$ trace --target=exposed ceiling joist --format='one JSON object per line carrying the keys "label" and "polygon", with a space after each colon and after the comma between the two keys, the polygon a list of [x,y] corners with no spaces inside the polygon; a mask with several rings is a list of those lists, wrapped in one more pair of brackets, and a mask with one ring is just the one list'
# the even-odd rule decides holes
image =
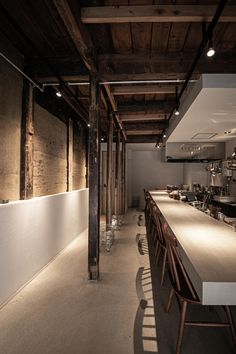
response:
{"label": "exposed ceiling joist", "polygon": [[128,130],[126,131],[127,135],[137,135],[135,136],[142,135],[157,135],[161,134],[162,130]]}
{"label": "exposed ceiling joist", "polygon": [[[205,5],[144,5],[142,6],[111,6],[85,7],[81,8],[81,21],[84,23],[120,23],[143,22],[210,22],[212,19],[216,10],[217,6]],[[236,6],[227,6],[219,21],[224,22],[236,22]]]}
{"label": "exposed ceiling joist", "polygon": [[[117,75],[123,75],[125,74],[130,75],[130,73],[137,74],[146,72],[153,73],[159,76],[163,75],[167,78],[173,76],[180,78],[187,69],[191,66],[193,58],[196,54],[196,52],[181,52],[183,53],[176,52],[171,53],[155,53],[151,55],[139,54],[118,54],[100,55],[98,60],[99,64],[99,75],[103,77],[113,73]],[[230,51],[221,51],[217,52],[213,60],[209,60],[206,55],[202,55],[195,69],[195,72],[218,73],[222,72],[222,70],[226,70],[229,72],[235,72],[235,57],[236,53],[234,49]],[[224,63],[224,67],[222,69],[222,63]]]}
{"label": "exposed ceiling joist", "polygon": [[117,111],[117,105],[113,95],[109,84],[105,84],[104,87],[108,96],[110,102],[113,110],[114,111],[116,112],[115,115],[117,123],[119,126],[122,132],[123,136],[125,140],[127,139],[125,131],[124,131],[122,122],[120,120],[119,113]]}
{"label": "exposed ceiling joist", "polygon": [[133,123],[126,123],[124,126],[126,131],[134,130],[141,131],[139,130],[143,131],[148,130],[148,131],[153,130],[162,130],[164,127],[165,126],[164,121],[159,121],[161,122],[145,122],[143,123],[141,122],[137,124]]}
{"label": "exposed ceiling joist", "polygon": [[136,86],[132,85],[133,86],[128,85],[130,86],[115,86],[112,90],[113,95],[130,95],[155,94],[166,94],[175,93],[175,86],[171,85],[166,86],[160,85],[140,85]]}
{"label": "exposed ceiling joist", "polygon": [[[140,135],[136,136],[132,135],[128,135],[130,136],[127,136],[127,143],[156,143],[159,137],[160,136],[152,135]],[[153,147],[154,149],[154,146]]]}
{"label": "exposed ceiling joist", "polygon": [[71,38],[77,50],[81,56],[83,60],[86,67],[91,71],[97,72],[97,70],[94,59],[94,54],[93,45],[89,35],[83,25],[80,21],[78,17],[76,20],[68,4],[67,0],[52,0],[61,18],[64,23]]}
{"label": "exposed ceiling joist", "polygon": [[147,113],[141,114],[143,113],[131,114],[124,114],[120,113],[120,119],[124,122],[144,121],[149,121],[153,120],[154,121],[162,121],[164,118],[163,114],[155,113]]}
{"label": "exposed ceiling joist", "polygon": [[[79,103],[74,100],[73,101],[73,97],[69,96],[68,95],[63,89],[61,92],[63,98],[70,106],[82,119],[86,124],[87,126],[88,120],[87,113],[81,105],[79,105]],[[57,91],[55,87],[54,89]]]}
{"label": "exposed ceiling joist", "polygon": [[128,103],[119,104],[117,108],[120,113],[123,112],[144,112],[149,113],[147,112],[154,111],[160,113],[168,111],[170,111],[176,104],[175,100],[169,100],[167,101],[151,101],[143,102],[137,103],[139,102],[134,103],[126,102]]}

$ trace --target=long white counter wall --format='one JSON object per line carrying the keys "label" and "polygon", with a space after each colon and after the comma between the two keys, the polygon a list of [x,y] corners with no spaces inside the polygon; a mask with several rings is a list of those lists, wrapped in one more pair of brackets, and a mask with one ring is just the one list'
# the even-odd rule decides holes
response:
{"label": "long white counter wall", "polygon": [[6,204],[0,205],[0,305],[8,299],[46,265],[62,250],[74,239],[86,230],[88,226],[88,188],[76,191],[49,196],[35,198],[25,201],[19,201]]}

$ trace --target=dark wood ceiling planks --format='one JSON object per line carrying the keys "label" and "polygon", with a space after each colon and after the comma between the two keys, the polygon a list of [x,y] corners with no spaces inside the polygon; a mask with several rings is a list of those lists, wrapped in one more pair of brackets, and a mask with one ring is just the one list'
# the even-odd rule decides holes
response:
{"label": "dark wood ceiling planks", "polygon": [[[117,116],[129,118],[132,114],[136,119],[132,118],[132,138],[134,142],[135,123],[139,142],[141,140],[140,133],[144,130],[141,124],[145,124],[149,114],[153,122],[156,113],[156,123],[163,124],[164,115],[169,114],[173,106],[175,98],[175,86],[180,84],[176,81],[167,84],[173,89],[162,93],[162,85],[158,83],[145,83],[146,80],[176,80],[185,78],[203,38],[203,26],[201,22],[173,22],[92,23],[82,23],[94,46],[99,69],[100,80],[145,80],[138,85],[133,83],[109,86],[109,95],[105,93],[107,100],[113,100],[113,107],[119,110]],[[25,37],[29,39],[61,76],[77,82],[85,74],[88,81],[88,71],[65,24],[55,5],[57,0],[52,1],[42,0],[35,1],[19,0],[0,0],[0,5],[4,7],[13,19],[16,25],[11,23],[5,13],[0,10],[0,29],[8,38],[22,53],[26,58],[32,73],[41,81],[55,81],[55,75],[30,44]],[[214,45],[217,51],[215,57],[209,60],[203,54],[192,78],[197,79],[202,72],[236,72],[236,22],[219,22],[214,31]],[[160,0],[97,0],[89,1],[67,0],[76,23],[80,22],[80,10],[78,4],[82,7],[124,6],[181,5],[192,6],[213,5],[216,10],[219,0],[188,0],[184,1]],[[72,90],[78,98],[84,109],[88,110],[89,100],[89,86],[73,87]],[[102,130],[106,129],[107,116],[103,104],[101,112],[103,116]],[[122,87],[130,87],[130,92],[119,93],[115,92],[116,88],[122,91]],[[235,0],[227,1],[227,6],[236,5]],[[150,140],[153,141],[153,130],[145,129],[150,132]],[[135,91],[135,86],[141,87],[140,92]],[[127,122],[123,127],[127,129]],[[145,133],[145,142],[148,138]]]}

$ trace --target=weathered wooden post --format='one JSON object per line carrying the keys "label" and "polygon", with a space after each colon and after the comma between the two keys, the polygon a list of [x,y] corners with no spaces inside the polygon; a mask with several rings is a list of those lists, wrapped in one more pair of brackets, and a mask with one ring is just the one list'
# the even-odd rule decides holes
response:
{"label": "weathered wooden post", "polygon": [[33,154],[34,150],[33,143],[34,128],[33,119],[34,103],[33,86],[24,80],[23,88],[22,105],[22,110],[21,133],[21,151],[20,174],[20,199],[29,199],[33,197]]}
{"label": "weathered wooden post", "polygon": [[88,164],[89,168],[88,170],[89,176],[89,220],[88,243],[88,274],[89,280],[99,280],[99,228],[100,218],[99,195],[99,190],[100,186],[99,181],[100,155],[99,123],[99,85],[98,78],[96,73],[92,73],[90,79],[90,97],[89,120],[89,137],[88,142],[89,160]]}
{"label": "weathered wooden post", "polygon": [[122,154],[121,161],[122,159],[121,166],[122,164],[121,174],[122,172],[121,181],[121,213],[124,214],[126,213],[126,143],[124,138],[123,136],[122,143]]}
{"label": "weathered wooden post", "polygon": [[67,192],[72,191],[73,187],[73,122],[69,117],[67,124]]}
{"label": "weathered wooden post", "polygon": [[115,183],[115,214],[116,216],[120,215],[120,186],[121,168],[120,147],[120,131],[119,127],[117,131],[116,148],[116,164]]}
{"label": "weathered wooden post", "polygon": [[106,192],[106,231],[110,230],[112,222],[112,203],[113,199],[112,188],[112,174],[113,154],[113,113],[109,111],[109,123],[107,141],[107,171]]}

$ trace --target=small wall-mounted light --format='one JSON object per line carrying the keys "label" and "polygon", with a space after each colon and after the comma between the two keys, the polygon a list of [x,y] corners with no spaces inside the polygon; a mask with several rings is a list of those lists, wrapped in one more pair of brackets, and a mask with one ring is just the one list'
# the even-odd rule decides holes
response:
{"label": "small wall-mounted light", "polygon": [[56,94],[57,97],[62,97],[62,95],[60,91],[57,91]]}
{"label": "small wall-mounted light", "polygon": [[88,122],[87,126],[90,127],[90,124]]}
{"label": "small wall-mounted light", "polygon": [[105,141],[104,137],[101,137],[101,141],[104,142]]}

